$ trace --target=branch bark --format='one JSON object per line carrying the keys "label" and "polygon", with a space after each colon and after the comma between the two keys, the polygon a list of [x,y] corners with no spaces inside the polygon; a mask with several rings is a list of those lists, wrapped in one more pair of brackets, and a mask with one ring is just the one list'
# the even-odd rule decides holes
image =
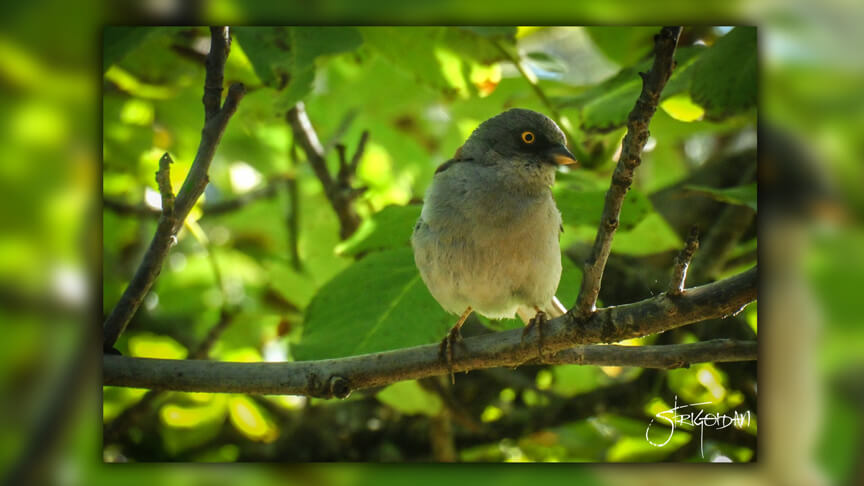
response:
{"label": "branch bark", "polygon": [[641,153],[649,135],[648,125],[657,108],[662,91],[671,74],[675,64],[673,56],[682,27],[664,27],[659,34],[655,36],[655,57],[651,70],[647,73],[639,73],[643,80],[643,85],[641,93],[628,117],[627,132],[623,141],[621,154],[613,175],[610,187],[606,195],[601,221],[592,251],[584,265],[580,292],[574,307],[571,312],[584,318],[595,312],[604,269],[611,249],[612,239],[617,228],[624,198],[632,182],[635,169],[641,162]]}
{"label": "branch bark", "polygon": [[686,241],[685,246],[676,258],[673,268],[672,276],[668,290],[669,295],[681,295],[685,287],[688,268],[695,253],[699,246],[698,233],[698,228],[693,226]]}
{"label": "branch bark", "polygon": [[[104,385],[125,386],[186,391],[265,394],[294,394],[321,397],[345,397],[353,390],[381,386],[400,381],[449,373],[448,364],[440,359],[437,344],[330,360],[277,363],[244,363],[162,360],[107,355],[103,357]],[[601,309],[586,318],[578,318],[568,314],[545,323],[544,346],[547,356],[580,345],[615,342],[669,330],[699,321],[735,315],[757,297],[757,266],[747,271],[721,281],[690,289],[678,296],[663,294],[635,303]],[[536,334],[524,339],[519,329],[465,339],[457,349],[452,365],[454,372],[504,366],[513,367],[536,360]],[[662,364],[656,352],[634,351],[607,346],[566,352],[560,360],[572,359],[583,364],[593,364],[595,359],[605,364],[637,366]],[[677,354],[673,364],[696,361],[688,348],[675,348]],[[705,356],[709,361],[721,359],[710,343]]]}
{"label": "branch bark", "polygon": [[340,223],[340,237],[344,240],[356,231],[360,223],[360,218],[353,206],[353,201],[363,191],[352,188],[350,182],[355,172],[368,138],[368,132],[364,132],[357,150],[350,163],[346,163],[344,157],[344,147],[340,149],[340,170],[335,180],[327,168],[324,149],[316,132],[305,110],[305,105],[299,101],[286,115],[286,119],[292,128],[294,139],[305,152],[307,159],[315,174],[321,183],[327,198],[336,213]]}
{"label": "branch bark", "polygon": [[[203,102],[205,106],[205,122],[198,151],[188,174],[176,198],[171,197],[174,209],[163,208],[155,234],[134,276],[103,325],[103,349],[110,351],[129,323],[158,276],[165,258],[176,239],[176,235],[189,212],[204,190],[209,180],[207,172],[223,133],[240,100],[246,92],[242,84],[231,85],[223,106],[219,107],[221,96],[224,64],[230,48],[230,40],[227,27],[211,27],[211,49],[208,55]],[[160,185],[160,191],[165,189],[164,180]],[[163,202],[168,197],[163,191]]]}

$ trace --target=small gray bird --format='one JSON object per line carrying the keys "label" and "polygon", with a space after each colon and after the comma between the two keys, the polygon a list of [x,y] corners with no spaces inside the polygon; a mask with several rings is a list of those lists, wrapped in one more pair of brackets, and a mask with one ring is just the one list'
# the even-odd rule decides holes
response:
{"label": "small gray bird", "polygon": [[511,109],[480,124],[452,158],[437,169],[412,236],[415,262],[431,294],[446,311],[461,316],[440,346],[452,375],[453,343],[461,339],[460,328],[473,310],[492,319],[511,318],[517,313],[527,325],[522,336],[536,324],[539,332],[546,317],[562,316],[565,310],[555,296],[562,269],[559,241],[563,221],[551,193],[557,166],[577,162],[566,148],[564,134],[552,120],[542,114],[526,109]]}

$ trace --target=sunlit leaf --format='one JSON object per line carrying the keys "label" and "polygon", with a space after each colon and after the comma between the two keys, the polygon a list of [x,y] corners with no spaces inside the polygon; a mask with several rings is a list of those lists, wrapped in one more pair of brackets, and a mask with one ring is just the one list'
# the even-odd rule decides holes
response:
{"label": "sunlit leaf", "polygon": [[685,93],[672,96],[661,102],[660,107],[672,117],[679,121],[690,122],[702,119],[704,115],[704,109],[693,102],[689,95]]}
{"label": "sunlit leaf", "polygon": [[229,400],[228,406],[229,410],[229,415],[231,422],[238,431],[249,439],[260,442],[269,443],[275,441],[279,436],[279,429],[267,412],[251,399],[244,396],[232,396]]}
{"label": "sunlit leaf", "polygon": [[157,335],[150,333],[139,333],[129,337],[128,342],[129,351],[132,356],[139,357],[169,359],[185,359],[188,353],[188,350],[172,338],[165,336]]}
{"label": "sunlit leaf", "polygon": [[376,394],[376,398],[382,402],[404,414],[410,415],[417,414],[421,414],[429,416],[435,416],[440,412],[442,405],[441,399],[437,395],[426,390],[415,380],[409,380],[395,383],[388,386]]}

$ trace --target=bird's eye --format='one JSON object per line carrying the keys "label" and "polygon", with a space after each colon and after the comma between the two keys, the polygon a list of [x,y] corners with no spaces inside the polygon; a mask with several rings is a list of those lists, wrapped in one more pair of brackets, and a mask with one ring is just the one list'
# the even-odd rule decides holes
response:
{"label": "bird's eye", "polygon": [[535,135],[530,131],[526,131],[521,134],[521,138],[523,142],[527,144],[531,144],[535,142]]}

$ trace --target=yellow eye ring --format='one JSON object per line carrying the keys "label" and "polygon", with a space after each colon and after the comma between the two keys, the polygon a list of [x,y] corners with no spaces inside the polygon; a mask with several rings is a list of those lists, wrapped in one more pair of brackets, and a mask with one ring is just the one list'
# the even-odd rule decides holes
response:
{"label": "yellow eye ring", "polygon": [[523,142],[527,144],[531,144],[535,142],[536,138],[532,131],[526,131],[521,134],[521,138]]}

